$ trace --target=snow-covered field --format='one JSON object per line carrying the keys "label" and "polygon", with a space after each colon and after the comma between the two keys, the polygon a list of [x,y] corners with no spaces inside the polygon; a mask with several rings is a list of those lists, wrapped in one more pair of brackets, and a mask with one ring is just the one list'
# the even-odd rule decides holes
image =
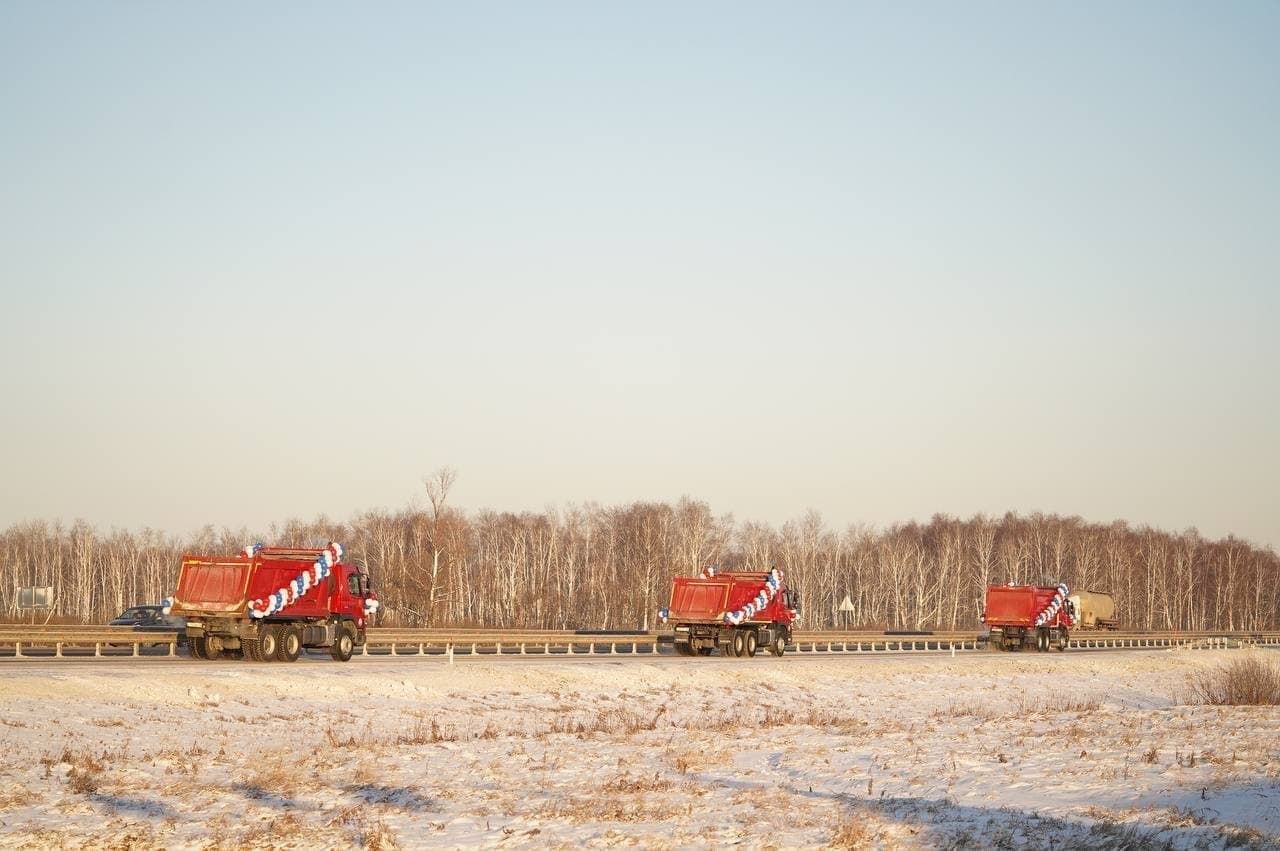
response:
{"label": "snow-covered field", "polygon": [[0,848],[59,848],[642,847],[1123,848],[1280,847],[1280,708],[1186,706],[1187,678],[1248,651],[933,655],[884,658],[478,660],[358,658],[345,665],[317,657],[291,665],[236,662],[0,663]]}

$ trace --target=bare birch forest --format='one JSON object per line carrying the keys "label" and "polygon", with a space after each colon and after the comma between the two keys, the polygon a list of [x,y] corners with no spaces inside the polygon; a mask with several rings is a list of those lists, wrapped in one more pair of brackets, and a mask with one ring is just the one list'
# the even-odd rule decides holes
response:
{"label": "bare birch forest", "polygon": [[[1105,525],[1054,515],[955,518],[938,515],[925,524],[911,522],[880,529],[858,526],[833,531],[814,512],[777,527],[714,515],[707,504],[686,498],[675,504],[641,503],[612,507],[591,504],[543,513],[463,512],[446,504],[449,476],[428,480],[429,506],[393,512],[368,512],[345,522],[291,520],[264,533],[207,527],[184,540],[150,530],[101,532],[85,524],[21,523],[0,532],[0,614],[10,621],[29,616],[17,610],[16,588],[24,585],[54,586],[57,621],[101,623],[133,603],[157,602],[172,593],[182,553],[233,554],[255,540],[278,546],[322,546],[330,540],[343,543],[350,559],[367,566],[383,604],[379,625],[621,629],[654,628],[655,611],[666,603],[673,574],[695,574],[705,566],[759,570],[776,565],[800,591],[806,628],[977,629],[976,603],[987,583],[1066,582],[1072,588],[1111,592],[1124,628],[1143,630],[1276,629],[1280,604],[1280,561],[1275,553],[1234,538],[1208,541],[1193,530],[1174,533],[1116,522]],[[838,611],[846,594],[855,611]]]}

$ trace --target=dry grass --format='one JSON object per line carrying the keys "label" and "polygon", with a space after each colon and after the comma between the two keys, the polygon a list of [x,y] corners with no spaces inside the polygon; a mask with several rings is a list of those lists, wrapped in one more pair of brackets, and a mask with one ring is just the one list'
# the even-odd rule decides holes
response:
{"label": "dry grass", "polygon": [[16,784],[10,784],[0,791],[0,812],[20,807],[28,806],[37,802],[40,798],[35,793]]}
{"label": "dry grass", "polygon": [[309,773],[287,760],[287,752],[276,752],[266,754],[246,767],[241,786],[254,792],[256,797],[276,796],[290,798],[297,794],[301,787],[303,778]]}
{"label": "dry grass", "polygon": [[604,791],[630,794],[665,791],[669,790],[675,785],[672,781],[655,772],[652,777],[641,775],[632,777],[629,773],[625,771],[606,781],[600,788]]}
{"label": "dry grass", "polygon": [[975,701],[953,704],[946,709],[933,710],[930,717],[937,719],[946,718],[966,717],[989,721],[1025,716],[1065,713],[1086,713],[1098,710],[1102,703],[1096,699],[1062,696],[1051,696],[1038,699],[1031,699],[1021,695],[1013,702],[999,700],[987,701]]}
{"label": "dry grass", "polygon": [[863,811],[843,818],[837,825],[828,839],[825,847],[833,849],[863,849],[887,847],[883,824],[877,819],[871,817],[871,813]]}
{"label": "dry grass", "polygon": [[1246,706],[1251,705],[1273,706],[1280,705],[1280,667],[1256,654],[1252,654],[1234,660],[1224,667],[1191,676],[1189,685],[1191,693],[1190,702],[1213,705]]}
{"label": "dry grass", "polygon": [[639,823],[644,822],[668,822],[671,818],[692,814],[692,806],[687,804],[683,807],[673,806],[669,803],[650,803],[645,798],[625,793],[609,795],[601,794],[583,798],[573,797],[560,800],[541,809],[534,816],[540,820],[556,819],[579,824],[588,824],[601,822]]}

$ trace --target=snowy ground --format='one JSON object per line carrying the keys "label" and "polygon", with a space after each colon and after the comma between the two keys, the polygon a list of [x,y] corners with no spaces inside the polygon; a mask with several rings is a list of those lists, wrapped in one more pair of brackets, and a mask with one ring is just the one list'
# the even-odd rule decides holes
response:
{"label": "snowy ground", "polygon": [[172,848],[675,847],[1173,848],[1280,847],[1280,708],[1185,706],[1187,678],[1248,651],[1172,651],[923,655],[888,658],[479,660],[449,665],[441,658],[393,660],[360,657],[345,665],[317,657],[291,665],[233,662],[0,662],[0,848]]}

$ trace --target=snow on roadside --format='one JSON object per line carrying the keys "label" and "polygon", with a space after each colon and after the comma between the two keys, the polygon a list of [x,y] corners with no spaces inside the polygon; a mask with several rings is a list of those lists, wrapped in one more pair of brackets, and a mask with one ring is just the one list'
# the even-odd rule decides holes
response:
{"label": "snow on roadside", "polygon": [[1280,844],[1280,708],[1208,707],[1182,704],[1188,676],[1225,663],[1237,650],[880,657],[471,661],[450,666],[439,658],[258,665],[240,662],[88,667],[0,663],[0,847],[328,848],[693,846],[802,847],[1275,847]]}

